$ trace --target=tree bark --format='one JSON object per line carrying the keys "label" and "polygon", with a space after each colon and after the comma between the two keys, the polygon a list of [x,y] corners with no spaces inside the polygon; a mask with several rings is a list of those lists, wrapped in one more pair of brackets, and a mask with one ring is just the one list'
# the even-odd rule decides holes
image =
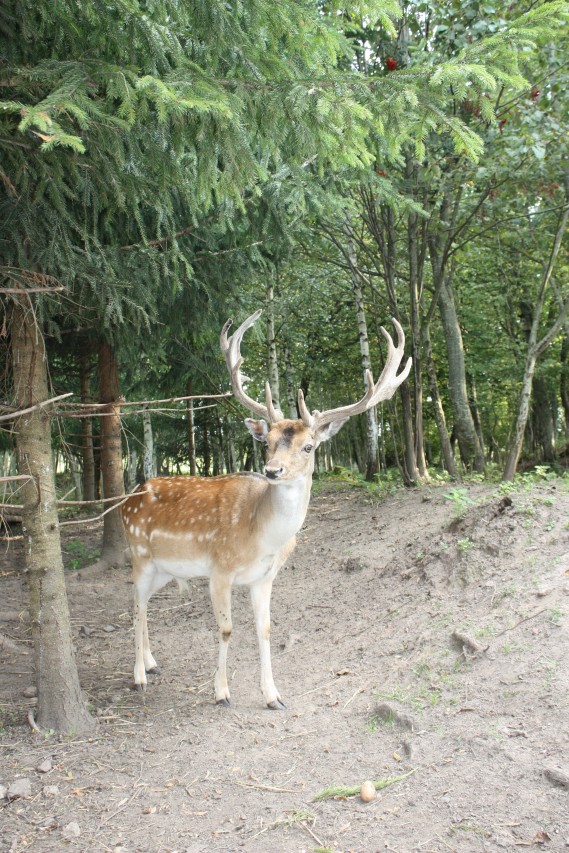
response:
{"label": "tree bark", "polygon": [[460,477],[446,423],[444,408],[442,404],[432,350],[429,325],[425,324],[423,328],[423,337],[426,359],[426,364],[429,381],[429,387],[433,405],[433,411],[441,445],[441,453],[443,465],[453,480],[460,481]]}
{"label": "tree bark", "polygon": [[266,311],[266,333],[268,352],[268,366],[269,382],[273,401],[275,408],[280,408],[280,398],[279,377],[275,335],[274,316],[274,289],[271,283],[267,288]]}
{"label": "tree bark", "polygon": [[[197,476],[196,457],[195,434],[195,423],[194,400],[187,400],[187,429],[190,471],[191,476]],[[193,394],[192,379],[188,379],[186,386],[186,395],[189,396]]]}
{"label": "tree bark", "polygon": [[445,274],[440,267],[436,253],[432,250],[433,273],[436,288],[438,276],[444,275],[444,280],[440,282],[439,305],[447,351],[449,371],[449,392],[458,442],[463,463],[478,472],[484,472],[485,464],[484,456],[476,431],[470,408],[467,390],[465,361],[462,335],[458,319],[452,286],[451,277]]}
{"label": "tree bark", "polygon": [[[82,469],[83,489],[83,500],[95,500],[97,496],[95,466],[95,461],[93,441],[93,419],[89,417],[81,418],[82,457],[83,465]],[[90,375],[91,370],[90,359],[90,352],[81,355],[80,364],[80,401],[85,404],[91,402]]]}
{"label": "tree bark", "polygon": [[142,419],[143,427],[143,444],[144,448],[143,465],[143,472],[145,480],[152,478],[155,474],[154,447],[153,433],[151,415],[147,408],[143,407]]}
{"label": "tree bark", "polygon": [[564,415],[564,420],[566,437],[569,437],[569,335],[566,328],[563,333],[560,359],[561,363],[560,386],[560,394]]}
{"label": "tree bark", "polygon": [[288,417],[292,419],[297,419],[298,415],[296,403],[296,390],[294,384],[294,380],[290,348],[287,340],[285,340],[284,358],[285,362],[286,399],[287,403]]}
{"label": "tree bark", "polygon": [[[561,215],[548,261],[544,269],[533,311],[532,321],[529,336],[519,404],[512,442],[507,457],[503,477],[505,481],[513,480],[523,445],[524,434],[529,414],[533,382],[537,358],[550,344],[554,337],[564,325],[569,311],[569,297],[561,304],[558,317],[543,337],[538,341],[539,327],[547,289],[551,280],[556,260],[560,250],[569,219],[569,203]],[[566,200],[569,200],[569,172],[565,177],[565,190]]]}
{"label": "tree bark", "polygon": [[[358,270],[357,256],[353,239],[347,230],[347,252],[350,265],[352,285],[355,301],[359,343],[365,390],[368,391],[368,384],[367,371],[371,370],[371,364],[368,333],[360,274]],[[366,481],[372,481],[379,470],[377,411],[375,406],[366,411],[365,415],[366,421],[366,453],[365,476]]]}
{"label": "tree bark", "polygon": [[[424,449],[423,404],[423,391],[420,312],[422,282],[424,263],[424,251],[419,252],[419,215],[413,212],[408,215],[407,226],[407,240],[409,272],[410,321],[411,327],[411,350],[413,362],[413,394],[415,453],[416,463],[419,476],[422,480],[428,480],[428,472]],[[409,155],[406,162],[407,177],[410,183],[414,178],[417,164]],[[423,246],[425,241],[423,236]]]}
{"label": "tree bark", "polygon": [[[16,421],[16,440],[20,474],[28,474],[31,478],[21,489],[23,504],[23,535],[26,543],[25,556],[30,602],[36,684],[38,692],[38,724],[43,728],[68,735],[91,731],[94,727],[94,722],[87,710],[80,686],[74,654],[68,604],[66,594],[56,502],[55,475],[52,458],[50,418],[45,409],[39,408]],[[11,350],[15,400],[17,408],[25,408],[49,398],[44,340],[31,305],[18,302],[14,306],[11,319]]]}
{"label": "tree bark", "polygon": [[[122,443],[120,407],[112,404],[117,402],[120,395],[118,369],[115,350],[103,340],[99,348],[99,401],[108,405],[105,416],[101,417],[101,469],[104,498],[119,497],[124,494],[124,480],[122,458]],[[126,542],[119,511],[111,511],[104,516],[103,542],[101,563],[109,565],[124,565]]]}

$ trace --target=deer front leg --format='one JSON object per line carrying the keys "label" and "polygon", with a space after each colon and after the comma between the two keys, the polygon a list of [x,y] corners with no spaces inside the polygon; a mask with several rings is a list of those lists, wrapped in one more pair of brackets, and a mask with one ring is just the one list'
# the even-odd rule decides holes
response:
{"label": "deer front leg", "polygon": [[232,630],[231,611],[231,582],[225,578],[212,577],[210,581],[210,594],[215,617],[218,626],[219,640],[218,662],[214,681],[215,697],[216,703],[225,706],[230,706],[230,694],[227,681],[227,653]]}
{"label": "deer front leg", "polygon": [[260,654],[261,676],[261,689],[268,707],[272,710],[281,710],[285,707],[274,683],[272,671],[270,645],[270,604],[273,579],[272,577],[250,587],[250,593],[255,619]]}
{"label": "deer front leg", "polygon": [[146,673],[158,673],[159,669],[150,649],[147,620],[147,605],[150,597],[170,580],[167,576],[154,574],[151,568],[144,567],[137,571],[138,576],[134,585],[134,619],[135,653],[134,682],[136,690],[143,690],[147,683]]}

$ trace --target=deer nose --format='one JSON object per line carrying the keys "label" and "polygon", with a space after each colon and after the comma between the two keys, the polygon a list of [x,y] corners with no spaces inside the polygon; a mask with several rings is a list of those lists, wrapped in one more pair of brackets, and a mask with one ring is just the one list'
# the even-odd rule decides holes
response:
{"label": "deer nose", "polygon": [[281,477],[285,469],[281,466],[268,464],[265,467],[264,471],[267,478],[275,480]]}

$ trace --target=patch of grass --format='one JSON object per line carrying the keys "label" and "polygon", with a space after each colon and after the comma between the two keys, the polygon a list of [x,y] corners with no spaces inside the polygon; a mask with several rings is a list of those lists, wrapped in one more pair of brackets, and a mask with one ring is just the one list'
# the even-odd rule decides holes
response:
{"label": "patch of grass", "polygon": [[455,518],[463,518],[469,509],[476,506],[476,501],[469,497],[467,489],[455,487],[445,494],[444,493],[444,498],[450,502],[452,506]]}
{"label": "patch of grass", "polygon": [[[330,786],[322,791],[314,797],[312,801],[315,802],[336,798],[347,798],[359,795],[361,785],[355,786]],[[403,780],[407,778],[416,771],[412,770],[397,777],[389,777],[373,781],[374,789],[378,791]]]}
{"label": "patch of grass", "polygon": [[474,542],[469,536],[464,539],[458,540],[457,544],[457,548],[460,553],[464,555],[471,551],[474,546]]}
{"label": "patch of grass", "polygon": [[551,608],[548,613],[548,621],[555,626],[559,626],[564,615],[565,615],[563,611],[555,608]]}
{"label": "patch of grass", "polygon": [[67,568],[73,571],[77,571],[92,562],[101,555],[98,549],[89,550],[81,540],[70,540],[65,543],[64,550],[71,558],[66,561]]}

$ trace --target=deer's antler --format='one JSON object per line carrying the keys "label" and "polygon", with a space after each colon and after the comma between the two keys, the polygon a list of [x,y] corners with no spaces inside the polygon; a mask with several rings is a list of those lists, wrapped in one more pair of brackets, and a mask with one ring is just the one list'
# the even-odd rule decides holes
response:
{"label": "deer's antler", "polygon": [[398,387],[408,377],[413,359],[409,358],[402,372],[397,373],[404,354],[405,336],[402,327],[397,320],[393,318],[393,323],[396,329],[398,337],[398,343],[396,347],[390,334],[381,326],[381,331],[388,343],[388,351],[384,368],[376,384],[371,371],[367,370],[367,390],[363,397],[356,403],[322,412],[316,411],[310,413],[305,404],[302,390],[298,394],[298,402],[300,415],[306,426],[316,430],[322,429],[334,421],[345,420],[355,415],[363,412],[383,401],[391,398]]}
{"label": "deer's antler", "polygon": [[234,321],[228,319],[223,328],[220,337],[220,344],[230,374],[233,394],[243,405],[256,415],[268,421],[272,424],[284,419],[282,412],[274,406],[270,386],[267,381],[265,388],[265,405],[260,404],[248,396],[243,389],[243,378],[240,372],[240,368],[243,361],[240,350],[241,342],[245,333],[256,321],[262,313],[261,308],[245,320],[229,338],[227,333]]}

